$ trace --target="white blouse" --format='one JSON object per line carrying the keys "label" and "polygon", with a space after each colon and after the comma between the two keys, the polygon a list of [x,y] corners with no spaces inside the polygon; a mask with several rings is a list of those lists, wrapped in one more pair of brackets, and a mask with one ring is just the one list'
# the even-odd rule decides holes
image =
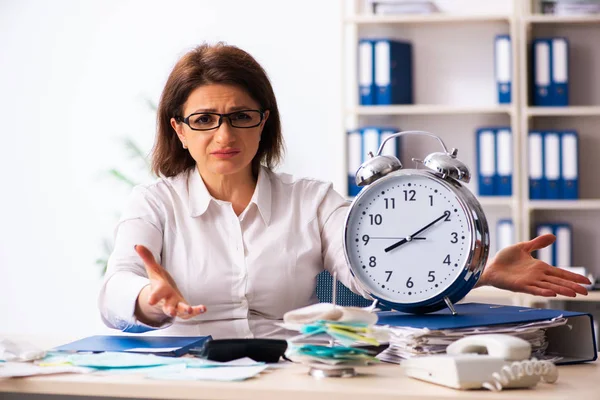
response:
{"label": "white blouse", "polygon": [[99,307],[105,325],[127,332],[143,332],[157,329],[138,321],[134,315],[135,303],[140,290],[149,283],[143,263],[133,248],[135,244],[142,244],[152,252],[156,260],[171,274],[182,294],[191,305],[203,304],[208,308],[205,313],[188,320],[176,318],[160,327],[159,334],[178,335],[211,335],[215,338],[284,337],[289,333],[276,325],[287,311],[316,303],[316,276],[325,268],[355,293],[367,295],[350,273],[343,251],[343,226],[348,204],[343,197],[334,191],[331,184],[309,179],[295,179],[290,175],[272,172],[263,167],[259,172],[256,188],[248,207],[237,217],[230,202],[217,200],[210,195],[196,167],[171,178],[161,178],[154,183],[135,187],[116,229],[115,245],[99,297]]}

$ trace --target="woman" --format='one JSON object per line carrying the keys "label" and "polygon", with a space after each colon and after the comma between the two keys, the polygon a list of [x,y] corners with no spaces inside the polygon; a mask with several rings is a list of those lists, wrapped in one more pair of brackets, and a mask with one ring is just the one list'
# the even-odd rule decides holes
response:
{"label": "woman", "polygon": [[[236,47],[219,44],[199,46],[182,57],[167,80],[158,108],[158,130],[153,156],[153,170],[162,177],[156,183],[135,187],[117,228],[115,245],[99,300],[102,317],[108,326],[128,332],[141,332],[161,328],[168,334],[209,335],[216,337],[277,337],[285,334],[275,323],[281,320],[285,312],[316,302],[315,277],[325,268],[355,292],[365,294],[351,275],[343,254],[342,235],[347,203],[329,184],[272,172],[284,153],[277,103],[271,85],[262,67],[248,54]],[[531,257],[530,252],[552,244],[554,236],[546,235],[504,249],[487,266],[478,284],[546,296],[587,294],[581,284],[590,282],[585,278],[548,265]]]}

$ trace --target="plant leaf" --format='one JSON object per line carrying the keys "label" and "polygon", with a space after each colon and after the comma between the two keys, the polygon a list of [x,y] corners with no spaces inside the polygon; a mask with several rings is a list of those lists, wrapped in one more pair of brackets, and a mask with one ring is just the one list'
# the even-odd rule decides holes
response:
{"label": "plant leaf", "polygon": [[113,168],[109,170],[109,174],[116,178],[118,180],[132,187],[136,186],[137,184],[129,178],[119,171]]}

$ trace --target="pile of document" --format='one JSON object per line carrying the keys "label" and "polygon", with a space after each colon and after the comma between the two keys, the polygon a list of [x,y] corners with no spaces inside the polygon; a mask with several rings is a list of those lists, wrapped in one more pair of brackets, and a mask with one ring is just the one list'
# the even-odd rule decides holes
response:
{"label": "pile of document", "polygon": [[425,0],[370,0],[369,3],[370,8],[373,14],[379,15],[394,14],[427,14],[439,12],[439,10],[435,3],[436,2]]}
{"label": "pile of document", "polygon": [[[319,303],[288,312],[284,316],[284,322],[280,325],[286,329],[299,332],[297,336],[288,339],[288,350],[285,356],[294,361],[310,364],[346,365],[365,365],[379,361],[373,352],[360,346],[378,346],[382,342],[388,342],[388,328],[376,326],[378,317],[374,312],[374,306],[365,308],[339,306],[334,303]],[[336,294],[334,290],[333,299],[335,300]],[[337,279],[334,275],[334,284]]]}
{"label": "pile of document", "polygon": [[541,5],[542,13],[546,14],[567,15],[572,15],[591,14],[600,13],[600,1],[596,0],[542,0]]}
{"label": "pile of document", "polygon": [[560,317],[553,319],[528,323],[485,326],[469,328],[449,329],[432,330],[425,328],[399,327],[390,327],[389,347],[376,357],[383,361],[393,363],[399,363],[403,360],[418,356],[425,356],[445,353],[448,345],[461,338],[479,334],[507,334],[521,338],[529,342],[532,347],[532,358],[545,359],[545,352],[548,346],[545,329],[565,325],[568,319]]}
{"label": "pile of document", "polygon": [[287,324],[288,329],[298,330],[301,334],[288,340],[289,349],[286,356],[292,360],[309,364],[318,363],[333,365],[365,365],[380,361],[375,357],[375,353],[359,346],[379,346],[381,341],[388,341],[388,328],[380,328],[364,322],[346,322],[322,320],[313,322],[294,327]]}

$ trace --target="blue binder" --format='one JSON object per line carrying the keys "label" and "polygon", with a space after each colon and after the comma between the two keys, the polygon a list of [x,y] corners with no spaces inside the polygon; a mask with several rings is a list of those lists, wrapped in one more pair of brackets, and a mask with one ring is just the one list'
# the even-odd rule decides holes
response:
{"label": "blue binder", "polygon": [[543,309],[475,303],[464,303],[455,305],[457,315],[452,315],[448,309],[441,310],[433,313],[420,315],[411,314],[394,311],[379,312],[377,325],[388,325],[392,327],[402,327],[425,328],[432,330],[457,329],[510,324],[517,324],[549,320],[562,316],[568,319],[567,324],[557,327],[546,329],[546,337],[549,344],[545,354],[563,358],[556,364],[570,364],[595,361],[597,357],[593,319],[591,314],[561,310]]}
{"label": "blue binder", "polygon": [[573,256],[572,248],[573,238],[571,225],[567,223],[558,223],[553,225],[553,233],[557,238],[554,244],[554,254],[555,260],[553,265],[557,267],[573,267]]}
{"label": "blue binder", "polygon": [[512,158],[513,150],[511,127],[500,127],[495,129],[496,140],[495,144],[496,152],[496,168],[497,176],[496,180],[497,188],[497,195],[502,196],[512,196],[513,156]]}
{"label": "blue binder", "polygon": [[533,105],[538,106],[551,106],[552,102],[550,94],[551,86],[551,41],[548,39],[539,38],[532,41],[532,70],[533,96]]}
{"label": "blue binder", "polygon": [[554,37],[551,42],[551,77],[550,98],[552,106],[568,106],[569,102],[569,81],[568,77],[569,71],[569,65],[568,61],[569,53],[569,44],[566,38],[562,37]]}
{"label": "blue binder", "polygon": [[560,188],[564,199],[579,199],[578,170],[578,153],[578,135],[576,131],[565,131],[561,133],[561,158],[562,164],[561,171]]}
{"label": "blue binder", "polygon": [[376,104],[381,105],[404,104],[413,104],[413,86],[412,45],[407,42],[396,41],[389,39],[376,39],[374,42],[374,52],[375,56],[374,60],[376,93]]}
{"label": "blue binder", "polygon": [[566,38],[558,37],[553,38],[542,38],[534,39],[532,43],[533,77],[534,88],[533,99],[533,104],[537,106],[567,106],[569,102],[568,77],[569,72],[568,59],[568,42]]}
{"label": "blue binder", "polygon": [[511,104],[512,82],[512,62],[511,39],[510,35],[497,35],[495,38],[495,71],[498,99],[499,104]]}
{"label": "blue binder", "polygon": [[481,128],[477,130],[476,137],[477,164],[478,178],[478,193],[482,196],[492,196],[497,195],[497,190],[496,157],[496,137],[494,128]]}
{"label": "blue binder", "polygon": [[536,131],[530,131],[528,138],[528,147],[529,163],[528,167],[529,179],[529,198],[533,200],[544,199],[544,141],[542,132]]}
{"label": "blue binder", "polygon": [[[181,356],[187,353],[191,348],[200,347],[207,341],[212,339],[211,336],[196,336],[192,337],[176,336],[137,336],[129,335],[107,336],[99,335],[89,337],[66,344],[55,348],[54,351],[78,352],[119,352],[128,351],[131,349],[157,349],[157,351],[143,351],[144,354],[153,354],[167,356]],[[173,349],[166,351],[164,349]]]}
{"label": "blue binder", "polygon": [[544,144],[544,191],[545,199],[559,199],[562,197],[560,187],[561,189],[561,152],[560,148],[561,142],[559,133],[546,131],[547,132],[543,132]]}
{"label": "blue binder", "polygon": [[362,188],[356,185],[355,177],[356,173],[362,162],[362,134],[360,129],[349,130],[347,134],[347,155],[348,177],[348,196],[352,197],[358,195],[358,194]]}
{"label": "blue binder", "polygon": [[366,39],[360,39],[358,45],[358,64],[357,68],[359,87],[359,105],[371,105],[375,104],[374,59],[374,46],[373,41]]}

